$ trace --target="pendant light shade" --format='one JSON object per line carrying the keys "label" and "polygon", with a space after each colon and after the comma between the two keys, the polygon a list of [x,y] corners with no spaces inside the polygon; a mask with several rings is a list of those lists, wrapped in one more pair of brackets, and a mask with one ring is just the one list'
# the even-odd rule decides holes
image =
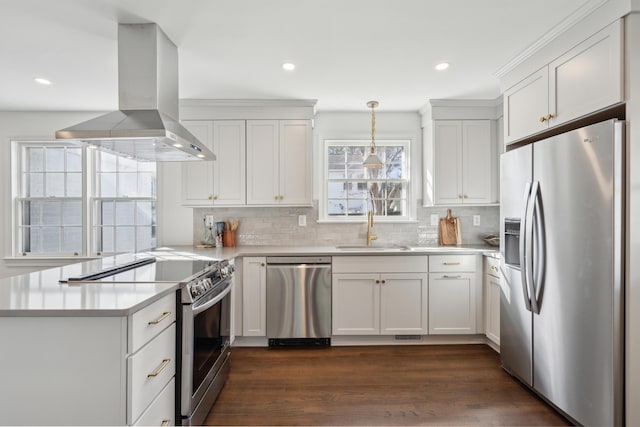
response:
{"label": "pendant light shade", "polygon": [[375,136],[375,113],[374,109],[380,104],[376,101],[368,101],[367,105],[371,110],[372,116],[371,137],[371,141],[370,154],[368,155],[363,163],[363,167],[368,168],[381,168],[384,166],[383,163],[376,153]]}

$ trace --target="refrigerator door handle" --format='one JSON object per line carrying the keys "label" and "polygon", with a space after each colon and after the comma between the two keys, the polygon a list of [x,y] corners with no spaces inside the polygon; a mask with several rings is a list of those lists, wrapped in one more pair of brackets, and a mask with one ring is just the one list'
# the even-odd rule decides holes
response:
{"label": "refrigerator door handle", "polygon": [[530,311],[539,313],[537,302],[535,296],[535,291],[533,281],[533,222],[535,203],[535,199],[539,188],[539,184],[536,180],[531,186],[531,190],[529,194],[529,198],[527,203],[525,217],[525,232],[524,255],[524,265],[521,264],[521,271],[523,271],[530,302]]}
{"label": "refrigerator door handle", "polygon": [[535,246],[535,256],[532,257],[532,263],[533,267],[532,274],[533,279],[532,284],[532,290],[533,312],[537,314],[540,313],[545,280],[546,252],[545,228],[542,202],[540,188],[538,182],[535,183],[532,193],[534,215],[535,219],[532,224],[534,231],[533,230],[534,241],[532,242]]}
{"label": "refrigerator door handle", "polygon": [[519,258],[521,277],[521,282],[525,303],[525,307],[528,311],[532,311],[531,300],[525,265],[527,259],[525,254],[527,243],[527,213],[529,209],[531,193],[532,183],[528,182],[525,187],[524,198],[524,215],[522,216],[522,220],[520,224]]}

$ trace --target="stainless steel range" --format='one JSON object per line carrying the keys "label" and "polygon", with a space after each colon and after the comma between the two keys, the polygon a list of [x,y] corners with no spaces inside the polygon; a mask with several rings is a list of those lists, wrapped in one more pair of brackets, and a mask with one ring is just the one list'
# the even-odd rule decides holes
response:
{"label": "stainless steel range", "polygon": [[69,278],[67,282],[101,281],[131,283],[147,283],[170,282],[183,284],[180,299],[182,309],[178,311],[178,321],[181,325],[177,341],[176,410],[176,420],[182,419],[182,425],[202,425],[227,379],[230,366],[231,292],[233,281],[234,266],[232,262],[190,258],[184,254],[176,256],[168,252],[150,252],[148,257],[144,256],[136,261],[100,271],[73,278]]}

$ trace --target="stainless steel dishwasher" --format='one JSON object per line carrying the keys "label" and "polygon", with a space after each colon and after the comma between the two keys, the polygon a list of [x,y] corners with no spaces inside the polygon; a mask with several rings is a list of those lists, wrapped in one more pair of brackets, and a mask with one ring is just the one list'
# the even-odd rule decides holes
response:
{"label": "stainless steel dishwasher", "polygon": [[269,346],[323,346],[330,345],[331,327],[331,257],[312,257],[267,257],[266,297],[267,311],[267,334]]}

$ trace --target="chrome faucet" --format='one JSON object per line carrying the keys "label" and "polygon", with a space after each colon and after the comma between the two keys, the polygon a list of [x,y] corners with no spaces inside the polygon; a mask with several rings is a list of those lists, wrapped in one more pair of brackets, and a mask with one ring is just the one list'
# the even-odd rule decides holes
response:
{"label": "chrome faucet", "polygon": [[373,215],[373,211],[369,209],[367,216],[367,246],[370,246],[372,240],[377,240],[377,236],[372,234],[371,230],[374,224]]}

